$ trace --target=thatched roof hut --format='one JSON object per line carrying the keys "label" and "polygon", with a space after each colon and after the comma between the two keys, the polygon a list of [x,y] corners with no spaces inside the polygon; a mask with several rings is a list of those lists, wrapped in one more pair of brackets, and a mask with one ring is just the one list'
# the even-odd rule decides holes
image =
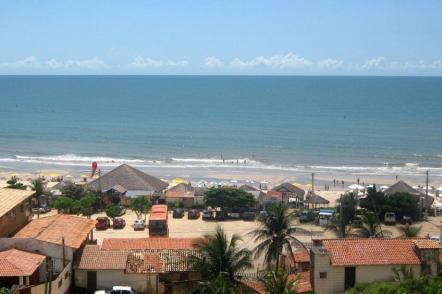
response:
{"label": "thatched roof hut", "polygon": [[312,205],[314,206],[319,205],[319,206],[323,205],[327,205],[331,202],[330,201],[317,194],[316,193],[311,191],[307,191],[305,197],[304,204]]}
{"label": "thatched roof hut", "polygon": [[[425,194],[415,189],[400,179],[399,181],[384,191],[384,194],[387,196],[397,193],[408,193],[414,196],[420,205],[421,199],[425,199]],[[434,199],[433,197],[429,196],[428,197],[428,206],[429,206],[433,203]]]}

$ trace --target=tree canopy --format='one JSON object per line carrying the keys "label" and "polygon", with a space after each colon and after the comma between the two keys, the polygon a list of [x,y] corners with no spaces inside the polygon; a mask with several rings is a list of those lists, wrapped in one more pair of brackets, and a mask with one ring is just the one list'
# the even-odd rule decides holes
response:
{"label": "tree canopy", "polygon": [[151,202],[146,197],[142,196],[139,196],[131,200],[131,206],[132,210],[136,213],[137,217],[137,218],[141,218],[143,214],[146,215],[149,211],[151,207]]}
{"label": "tree canopy", "polygon": [[207,206],[215,207],[219,207],[224,210],[233,211],[242,209],[252,207],[256,205],[256,201],[253,195],[245,191],[238,189],[232,188],[223,187],[219,188],[212,188],[207,190],[204,195],[204,200]]}
{"label": "tree canopy", "polygon": [[109,204],[105,209],[105,212],[107,216],[113,220],[114,220],[114,218],[119,216],[120,214],[121,216],[122,209],[121,207],[113,204]]}
{"label": "tree canopy", "polygon": [[18,182],[18,179],[14,176],[9,180],[7,182],[8,185],[7,188],[15,189],[26,190],[27,186],[22,183]]}

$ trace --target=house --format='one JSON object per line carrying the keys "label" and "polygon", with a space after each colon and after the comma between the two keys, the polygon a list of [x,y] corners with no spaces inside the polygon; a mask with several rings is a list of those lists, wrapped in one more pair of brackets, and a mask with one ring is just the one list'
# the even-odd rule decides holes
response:
{"label": "house", "polygon": [[[45,268],[44,273],[49,272],[51,278],[46,285],[41,277],[41,268],[39,268],[40,279],[37,279],[36,269],[29,275],[23,275],[21,281],[22,281],[21,288],[26,287],[30,289],[28,293],[45,293],[45,287],[50,287],[52,293],[65,293],[70,289],[71,285],[72,263],[77,252],[93,239],[92,232],[95,225],[95,221],[75,216],[61,214],[33,220],[16,233],[12,238],[0,238],[0,252],[6,252],[12,250],[18,250],[22,255],[27,253],[39,255],[41,257],[34,257],[39,260],[44,257]],[[20,276],[15,276],[15,281],[20,281]]]}
{"label": "house", "polygon": [[[400,179],[399,181],[394,184],[384,191],[384,193],[387,197],[393,194],[398,193],[406,193],[410,194],[415,197],[416,200],[419,205],[423,207],[425,204],[425,199],[426,195],[423,193],[415,189]],[[430,196],[428,196],[428,201],[427,206],[430,208],[434,200],[434,198]]]}
{"label": "house", "polygon": [[195,193],[195,188],[192,187],[191,183],[188,183],[182,182],[166,190],[164,194],[165,194],[166,203],[169,204],[173,204],[182,203],[184,207],[185,208],[189,208],[193,207],[194,203]]}
{"label": "house", "polygon": [[155,177],[147,174],[126,164],[122,164],[104,175],[87,184],[87,187],[92,190],[99,191],[106,194],[111,201],[113,197],[118,197],[123,205],[129,205],[130,199],[137,196],[149,196],[161,194],[163,190],[167,188],[168,184]]}
{"label": "house", "polygon": [[8,250],[0,251],[0,287],[14,288],[26,286],[36,285],[44,282],[46,260],[46,256],[30,252],[14,249],[10,249]]}
{"label": "house", "polygon": [[245,184],[237,188],[243,191],[247,192],[253,195],[256,201],[257,200],[258,202],[262,202],[264,197],[265,197],[265,193],[255,187],[250,185]]}
{"label": "house", "polygon": [[308,207],[309,208],[314,208],[326,206],[331,202],[329,201],[323,197],[312,191],[307,191],[305,195],[304,205]]}
{"label": "house", "polygon": [[287,260],[292,271],[295,272],[304,272],[309,271],[311,267],[310,258],[310,250],[306,248],[299,248],[293,251],[293,253],[288,255]]}
{"label": "house", "polygon": [[271,199],[277,197],[283,202],[286,203],[294,203],[296,207],[298,207],[303,203],[304,199],[305,191],[302,189],[291,184],[286,182],[279,185],[271,189],[267,194],[268,198],[270,197]]}
{"label": "house", "polygon": [[121,239],[113,238],[104,240],[101,248],[96,245],[87,245],[78,256],[75,263],[75,285],[93,291],[97,289],[108,289],[115,285],[116,280],[120,284],[130,286],[138,293],[188,293],[190,284],[201,279],[200,273],[193,271],[189,262],[189,256],[200,254],[193,247],[195,239],[187,238],[126,238]]}
{"label": "house", "polygon": [[2,188],[0,191],[0,237],[4,237],[11,236],[26,224],[32,219],[32,207],[31,202],[33,197],[35,193],[34,191],[14,189]]}
{"label": "house", "polygon": [[323,240],[318,240],[311,250],[311,282],[315,293],[320,294],[332,294],[343,293],[346,288],[354,287],[355,285],[360,283],[387,280],[393,277],[393,269],[401,266],[405,266],[413,271],[415,276],[426,274],[436,276],[439,270],[439,252],[442,247],[437,243],[428,239],[327,239]]}

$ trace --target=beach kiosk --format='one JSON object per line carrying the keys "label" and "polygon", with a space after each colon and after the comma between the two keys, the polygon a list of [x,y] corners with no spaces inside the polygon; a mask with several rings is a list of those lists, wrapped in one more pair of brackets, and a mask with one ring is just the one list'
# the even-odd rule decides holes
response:
{"label": "beach kiosk", "polygon": [[327,227],[329,224],[330,219],[336,214],[335,210],[329,209],[321,209],[319,213],[319,225],[322,227]]}

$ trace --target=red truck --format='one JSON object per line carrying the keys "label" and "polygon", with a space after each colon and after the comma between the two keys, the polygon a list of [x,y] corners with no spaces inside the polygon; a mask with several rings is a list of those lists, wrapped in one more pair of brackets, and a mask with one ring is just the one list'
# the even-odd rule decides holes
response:
{"label": "red truck", "polygon": [[148,226],[149,230],[149,234],[150,236],[155,235],[164,236],[168,236],[168,214],[167,205],[153,205],[151,209]]}

